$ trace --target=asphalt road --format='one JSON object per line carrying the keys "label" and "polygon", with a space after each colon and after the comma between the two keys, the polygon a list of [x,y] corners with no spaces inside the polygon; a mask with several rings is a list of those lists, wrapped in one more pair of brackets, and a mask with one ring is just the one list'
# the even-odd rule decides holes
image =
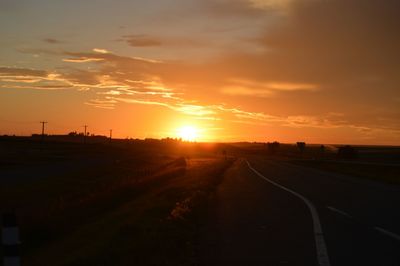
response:
{"label": "asphalt road", "polygon": [[[281,161],[271,161],[261,157],[246,158],[251,165],[259,174],[250,169],[245,158],[239,160],[227,172],[222,183],[217,190],[214,206],[201,240],[200,252],[202,265],[331,265],[369,265],[373,266],[400,265],[400,188],[361,180],[347,176],[291,165]],[[322,237],[328,256],[327,260],[319,259],[321,247],[316,244],[315,220],[305,200],[313,206],[322,229]]]}

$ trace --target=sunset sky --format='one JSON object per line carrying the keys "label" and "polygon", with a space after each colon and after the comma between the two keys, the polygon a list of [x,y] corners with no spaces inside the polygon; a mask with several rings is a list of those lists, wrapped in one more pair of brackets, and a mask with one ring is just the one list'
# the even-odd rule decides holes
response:
{"label": "sunset sky", "polygon": [[197,127],[198,141],[268,141],[322,143],[381,144],[400,145],[400,1],[396,0],[116,0],[69,1],[49,0],[0,0],[0,134],[28,135],[41,132],[41,121],[47,121],[46,130],[49,134],[63,134],[72,131],[83,131],[83,125],[87,124],[90,133],[107,135],[111,127],[115,137],[149,138],[176,137],[180,127]]}

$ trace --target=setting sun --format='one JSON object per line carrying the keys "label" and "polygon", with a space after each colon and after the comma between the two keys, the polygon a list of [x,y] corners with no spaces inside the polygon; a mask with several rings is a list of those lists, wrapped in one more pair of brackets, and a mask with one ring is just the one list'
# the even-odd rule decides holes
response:
{"label": "setting sun", "polygon": [[179,128],[177,133],[178,137],[185,141],[196,141],[198,137],[198,131],[196,127],[190,126],[184,126],[180,128]]}

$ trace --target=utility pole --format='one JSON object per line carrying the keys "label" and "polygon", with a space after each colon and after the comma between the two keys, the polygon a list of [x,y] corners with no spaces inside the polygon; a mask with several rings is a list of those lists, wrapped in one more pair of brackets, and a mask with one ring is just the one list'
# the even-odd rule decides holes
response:
{"label": "utility pole", "polygon": [[88,126],[86,125],[84,125],[84,143],[86,143],[87,129]]}
{"label": "utility pole", "polygon": [[110,129],[109,142],[110,144],[112,140],[112,129]]}
{"label": "utility pole", "polygon": [[41,139],[43,142],[44,138],[45,126],[45,124],[49,122],[46,121],[40,121],[40,122],[42,125],[42,130]]}

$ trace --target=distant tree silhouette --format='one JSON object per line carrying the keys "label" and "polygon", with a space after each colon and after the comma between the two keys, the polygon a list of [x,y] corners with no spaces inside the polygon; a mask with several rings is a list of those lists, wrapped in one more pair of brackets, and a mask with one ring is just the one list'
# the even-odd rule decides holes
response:
{"label": "distant tree silhouette", "polygon": [[297,146],[301,154],[303,154],[305,150],[306,144],[305,142],[297,142]]}
{"label": "distant tree silhouette", "polygon": [[319,149],[320,156],[323,157],[325,153],[325,146],[323,145],[321,145]]}
{"label": "distant tree silhouette", "polygon": [[325,152],[325,147],[326,146],[322,145],[320,147],[320,152],[323,153]]}
{"label": "distant tree silhouette", "polygon": [[341,159],[354,159],[358,157],[358,155],[357,150],[353,147],[349,145],[339,147],[337,157]]}
{"label": "distant tree silhouette", "polygon": [[267,150],[269,154],[274,154],[279,150],[280,144],[279,142],[275,141],[271,143],[269,141],[267,144]]}

